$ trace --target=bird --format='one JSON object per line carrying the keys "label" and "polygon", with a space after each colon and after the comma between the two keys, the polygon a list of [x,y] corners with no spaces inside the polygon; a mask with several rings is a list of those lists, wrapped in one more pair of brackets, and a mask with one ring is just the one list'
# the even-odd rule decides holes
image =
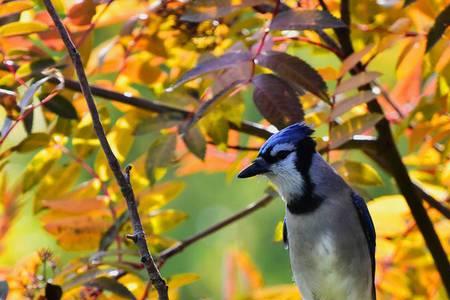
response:
{"label": "bird", "polygon": [[238,178],[246,178],[258,175],[264,175],[274,184],[285,205],[285,215],[283,227],[283,239],[288,251],[294,280],[304,300],[376,300],[374,279],[375,275],[375,258],[376,236],[374,225],[366,203],[322,157],[316,150],[316,144],[312,136],[314,130],[304,122],[292,124],[272,135],[260,148],[256,159],[238,174]]}

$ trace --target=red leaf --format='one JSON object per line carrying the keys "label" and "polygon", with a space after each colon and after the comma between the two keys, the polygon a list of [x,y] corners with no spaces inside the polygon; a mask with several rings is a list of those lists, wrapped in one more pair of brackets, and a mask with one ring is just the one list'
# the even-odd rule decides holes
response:
{"label": "red leaf", "polygon": [[207,60],[199,64],[193,69],[185,73],[172,87],[172,89],[177,87],[197,77],[207,73],[224,69],[232,67],[239,63],[239,62],[250,61],[252,56],[247,52],[237,51],[239,52],[230,52],[223,55],[219,57]]}
{"label": "red leaf", "polygon": [[326,101],[329,102],[328,94],[326,93],[327,87],[322,77],[318,73],[318,72],[305,62],[297,57],[281,52],[269,51],[261,54],[256,61],[257,64],[268,68],[272,70],[285,80],[293,84],[298,91],[306,90]]}
{"label": "red leaf", "polygon": [[345,23],[344,23],[329,13],[325,11],[315,10],[290,10],[279,13],[273,21],[270,27],[273,30],[316,30],[330,28],[339,28],[346,27]]}
{"label": "red leaf", "polygon": [[253,97],[255,104],[261,113],[267,120],[278,128],[282,128],[290,124],[297,122],[302,121],[304,117],[304,113],[296,93],[292,87],[283,80],[271,74],[262,74],[257,76],[252,80],[255,87]]}

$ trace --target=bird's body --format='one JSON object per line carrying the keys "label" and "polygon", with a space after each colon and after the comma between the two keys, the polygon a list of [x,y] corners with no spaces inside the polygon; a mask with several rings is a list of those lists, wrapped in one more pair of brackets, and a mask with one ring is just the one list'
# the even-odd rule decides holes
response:
{"label": "bird's body", "polygon": [[272,136],[261,149],[259,157],[252,166],[241,172],[240,177],[247,177],[263,173],[276,185],[286,205],[286,214],[284,227],[285,241],[288,246],[292,270],[295,281],[301,292],[304,300],[333,300],[337,299],[354,300],[375,300],[374,279],[374,270],[375,234],[372,222],[365,203],[315,150],[315,143],[309,136],[313,131],[303,124],[295,124]]}

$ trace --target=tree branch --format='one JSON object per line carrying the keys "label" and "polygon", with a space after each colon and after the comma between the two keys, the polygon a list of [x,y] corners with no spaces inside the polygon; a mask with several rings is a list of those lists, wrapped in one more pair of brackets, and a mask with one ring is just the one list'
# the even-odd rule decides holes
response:
{"label": "tree branch", "polygon": [[[401,193],[405,198],[413,216],[429,250],[433,258],[437,269],[448,295],[450,296],[450,264],[448,258],[430,219],[414,184],[409,176],[406,166],[402,162],[401,156],[395,144],[389,123],[385,117],[375,126],[378,133],[377,148],[378,155],[384,156],[389,163],[391,172]],[[350,34],[350,11],[349,0],[341,0],[341,19],[349,26],[346,28],[334,29],[345,57],[347,57],[354,52]],[[370,112],[384,114],[383,110],[377,101],[373,100],[367,104]],[[351,74],[356,74],[365,69],[360,62],[356,67],[351,70]],[[361,88],[366,91],[371,89],[370,84]]]}
{"label": "tree branch", "polygon": [[99,140],[101,146],[107,158],[110,167],[120,187],[127,204],[130,215],[130,219],[134,229],[135,242],[139,250],[142,262],[146,268],[150,280],[157,290],[160,300],[168,300],[168,288],[165,282],[162,278],[156,265],[148,249],[145,236],[138,212],[133,190],[129,180],[129,176],[130,168],[127,168],[125,175],[122,171],[121,167],[110,146],[107,140],[89,84],[84,70],[80,55],[50,0],[44,0],[45,5],[68,51],[76,71],[79,81],[80,88],[85,98],[92,118],[94,129]]}
{"label": "tree branch", "polygon": [[182,251],[187,247],[200,240],[210,235],[232,223],[243,218],[261,208],[264,207],[272,201],[274,197],[272,194],[267,194],[261,199],[251,204],[246,208],[230,217],[208,228],[181,242],[173,247],[167,249],[160,254],[158,258],[158,264],[162,266],[166,260]]}

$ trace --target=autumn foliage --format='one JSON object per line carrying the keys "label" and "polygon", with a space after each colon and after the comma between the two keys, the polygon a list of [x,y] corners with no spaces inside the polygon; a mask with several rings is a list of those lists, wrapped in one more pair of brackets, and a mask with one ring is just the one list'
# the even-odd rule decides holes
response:
{"label": "autumn foliage", "polygon": [[[180,195],[188,184],[187,176],[201,173],[225,173],[224,192],[239,170],[256,156],[258,147],[276,130],[302,120],[314,127],[318,149],[343,177],[368,201],[377,231],[377,267],[376,282],[378,299],[448,299],[450,292],[450,195],[450,41],[449,37],[450,7],[444,0],[385,0],[371,1],[325,0],[198,0],[188,1],[88,0],[72,1],[52,0],[53,5],[70,34],[80,54],[110,146],[121,165],[133,165],[130,178],[150,250],[168,284],[170,299],[180,299],[182,288],[195,282],[202,284],[204,274],[180,272],[166,276],[165,262],[198,239],[181,242],[170,237],[169,230],[181,227],[188,216],[175,205],[165,206]],[[150,285],[135,243],[126,235],[133,232],[126,204],[93,129],[93,123],[68,52],[42,0],[0,1],[0,196],[0,254],[15,247],[27,247],[27,235],[20,236],[21,244],[6,243],[13,229],[24,214],[39,220],[39,224],[60,246],[61,254],[43,248],[0,268],[0,298],[19,299],[157,299],[157,291]],[[222,272],[226,278],[222,294],[223,299],[300,299],[297,289],[290,280],[280,285],[267,285],[255,259],[243,249],[228,250]],[[237,220],[264,206],[275,194],[268,185],[265,203],[241,215]],[[276,226],[274,240],[281,241],[281,226]],[[216,229],[226,230],[225,223]]]}

